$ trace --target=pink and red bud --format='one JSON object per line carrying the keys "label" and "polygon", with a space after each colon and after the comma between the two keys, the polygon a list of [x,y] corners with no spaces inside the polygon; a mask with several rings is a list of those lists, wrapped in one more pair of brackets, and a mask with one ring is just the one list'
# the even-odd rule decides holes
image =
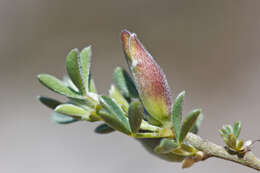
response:
{"label": "pink and red bud", "polygon": [[146,109],[151,116],[163,123],[169,119],[171,115],[172,99],[170,91],[166,77],[164,73],[160,67],[138,39],[136,34],[130,32],[124,29],[121,33],[121,39],[125,55],[130,69],[132,74],[139,94],[143,104]]}

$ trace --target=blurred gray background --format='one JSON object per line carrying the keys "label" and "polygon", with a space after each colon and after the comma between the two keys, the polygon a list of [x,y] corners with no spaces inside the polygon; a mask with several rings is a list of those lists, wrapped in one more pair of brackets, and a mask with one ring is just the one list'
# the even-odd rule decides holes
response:
{"label": "blurred gray background", "polygon": [[[201,173],[216,172],[228,173],[232,172],[249,173],[256,171],[224,160],[210,159],[187,170],[182,170],[180,164],[166,162],[151,156],[136,141],[118,133],[107,135],[96,135],[93,130],[97,124],[82,122],[65,126],[53,124],[49,118],[52,111],[37,102],[36,95],[54,96],[63,99],[40,85],[36,78],[38,73],[49,73],[61,78],[65,73],[65,57],[69,50],[75,47],[82,48],[88,45],[93,45],[93,59],[92,70],[99,92],[105,94],[111,83],[111,74],[116,66],[126,66],[120,44],[119,37],[120,31],[125,28],[136,33],[164,70],[166,74],[175,97],[181,90],[186,90],[185,113],[194,108],[201,107],[206,117],[200,132],[201,136],[223,145],[217,131],[223,124],[230,123],[240,119],[243,123],[242,139],[260,139],[260,105],[260,0],[171,0],[165,1],[131,0],[127,1],[117,0],[105,1],[97,0],[93,1],[37,0],[0,0],[0,55],[1,59],[0,68],[0,106],[1,110],[0,121],[0,172],[13,173],[72,173],[102,173],[122,173],[143,172],[158,173],[186,172]],[[255,153],[260,156],[260,144],[253,149]]]}

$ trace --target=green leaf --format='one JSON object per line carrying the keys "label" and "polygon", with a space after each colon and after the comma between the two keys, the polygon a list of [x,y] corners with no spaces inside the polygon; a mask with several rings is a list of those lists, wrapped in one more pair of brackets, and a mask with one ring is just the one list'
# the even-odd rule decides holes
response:
{"label": "green leaf", "polygon": [[89,115],[90,117],[91,112],[87,110],[72,104],[64,104],[57,106],[55,109],[56,112],[67,115],[77,117],[79,117],[83,119],[89,119]]}
{"label": "green leaf", "polygon": [[190,132],[195,133],[193,134],[197,134],[202,123],[204,117],[202,113],[201,113],[197,119],[194,126],[192,128]]}
{"label": "green leaf", "polygon": [[220,135],[223,137],[227,137],[228,134],[224,128],[223,128],[219,130]]}
{"label": "green leaf", "polygon": [[201,110],[199,109],[197,109],[188,114],[184,121],[182,125],[179,139],[179,143],[183,143],[182,142],[185,138],[187,134],[194,125],[197,119],[200,114]]}
{"label": "green leaf", "polygon": [[179,143],[180,135],[181,126],[182,116],[182,111],[183,101],[185,93],[185,91],[184,91],[180,93],[177,97],[173,105],[172,112],[172,120],[174,132],[177,143]]}
{"label": "green leaf", "polygon": [[195,154],[197,151],[198,150],[191,145],[186,143],[182,143],[181,146],[182,149],[192,154]]}
{"label": "green leaf", "polygon": [[233,127],[233,132],[236,138],[238,138],[240,134],[241,128],[241,122],[236,122]]}
{"label": "green leaf", "polygon": [[110,133],[114,131],[115,131],[115,130],[106,124],[102,124],[100,125],[95,128],[95,132],[99,134],[105,134]]}
{"label": "green leaf", "polygon": [[161,140],[159,145],[155,147],[154,151],[157,153],[169,153],[171,152],[178,147],[178,144],[173,140],[165,138],[164,138]]}
{"label": "green leaf", "polygon": [[236,147],[236,136],[235,138],[234,134],[229,134],[228,137],[228,142],[226,143],[230,148],[235,149]]}
{"label": "green leaf", "polygon": [[150,113],[146,113],[148,112],[144,109],[145,114],[144,115],[144,119],[148,121],[149,123],[149,124],[160,127],[162,126],[162,123],[155,119],[150,115],[148,114]]}
{"label": "green leaf", "polygon": [[109,96],[114,99],[117,103],[118,104],[120,105],[125,112],[128,112],[128,109],[129,105],[127,101],[125,99],[121,94],[117,88],[113,85],[111,85],[109,92]]}
{"label": "green leaf", "polygon": [[125,116],[123,112],[120,108],[112,99],[107,96],[101,96],[100,98],[100,102],[105,111],[100,110],[98,113],[103,120],[110,126],[113,128],[126,134],[131,134],[130,125],[129,125],[127,117]]}
{"label": "green leaf", "polygon": [[225,129],[228,134],[232,134],[233,133],[233,129],[231,125],[228,125],[224,126]]}
{"label": "green leaf", "polygon": [[84,84],[85,88],[87,88],[89,93],[90,91],[91,93],[91,89],[92,91],[94,86],[93,83],[94,85],[93,81],[94,82],[93,80],[91,85],[91,81],[90,72],[91,61],[92,53],[91,46],[89,46],[85,48],[80,52],[80,70],[82,78],[84,80]]}
{"label": "green leaf", "polygon": [[38,75],[38,78],[41,83],[48,88],[53,91],[60,94],[71,98],[75,98],[82,99],[83,97],[76,92],[71,89],[68,87],[62,82],[56,78],[50,75],[46,74],[42,74]]}
{"label": "green leaf", "polygon": [[239,140],[238,142],[237,140],[237,147],[236,145],[237,150],[241,150],[243,148],[244,144],[243,140]]}
{"label": "green leaf", "polygon": [[65,85],[74,91],[78,93],[79,93],[79,90],[72,81],[69,76],[63,76],[63,80],[62,81],[64,84]]}
{"label": "green leaf", "polygon": [[142,105],[140,101],[137,100],[137,101],[132,102],[130,105],[128,113],[128,117],[131,129],[133,133],[139,132],[138,131],[140,128],[142,121],[144,117],[144,110]]}
{"label": "green leaf", "polygon": [[62,124],[67,124],[72,123],[78,121],[78,119],[65,115],[55,112],[52,116],[51,118],[53,122],[54,121],[55,123]]}
{"label": "green leaf", "polygon": [[226,145],[228,145],[229,140],[228,137],[223,137],[223,139]]}
{"label": "green leaf", "polygon": [[173,150],[172,153],[173,153],[180,156],[184,156],[186,157],[195,155],[195,154],[197,151],[195,148],[190,145],[186,144],[181,144],[181,146]]}
{"label": "green leaf", "polygon": [[55,109],[58,105],[62,104],[62,103],[54,99],[48,97],[40,96],[38,98],[41,103],[48,107],[52,109]]}
{"label": "green leaf", "polygon": [[113,75],[113,79],[116,86],[119,90],[122,95],[128,99],[132,98],[130,97],[138,98],[139,96],[137,90],[133,81],[126,71],[122,68],[121,67],[117,67],[114,72]]}
{"label": "green leaf", "polygon": [[97,93],[97,91],[94,80],[91,75],[91,73],[89,76],[88,89],[89,92]]}
{"label": "green leaf", "polygon": [[66,66],[68,74],[70,78],[75,85],[79,90],[82,95],[86,95],[86,89],[84,83],[85,83],[84,80],[82,72],[83,70],[81,64],[81,62],[79,58],[79,53],[78,49],[72,49],[67,56],[66,62]]}

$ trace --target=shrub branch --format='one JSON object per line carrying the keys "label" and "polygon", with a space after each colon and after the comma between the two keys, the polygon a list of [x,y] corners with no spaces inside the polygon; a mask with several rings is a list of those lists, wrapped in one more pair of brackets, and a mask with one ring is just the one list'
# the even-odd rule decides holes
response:
{"label": "shrub branch", "polygon": [[211,158],[209,157],[214,157],[222,159],[227,160],[246,166],[254,169],[260,171],[260,162],[259,158],[255,157],[253,153],[251,152],[247,152],[243,158],[240,158],[236,155],[232,155],[227,152],[224,147],[220,146],[208,141],[209,140],[205,140],[198,136],[192,133],[189,133],[186,138],[185,140],[196,148],[204,153],[205,155],[204,159]]}

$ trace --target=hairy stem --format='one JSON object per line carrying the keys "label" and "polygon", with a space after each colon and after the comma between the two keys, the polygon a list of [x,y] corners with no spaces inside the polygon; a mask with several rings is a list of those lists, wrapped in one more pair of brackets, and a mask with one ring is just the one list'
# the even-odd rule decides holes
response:
{"label": "hairy stem", "polygon": [[238,158],[237,155],[232,155],[227,152],[223,147],[215,144],[206,140],[205,140],[198,136],[192,133],[189,133],[186,138],[185,140],[196,148],[201,151],[206,155],[205,159],[209,158],[210,157],[214,157],[222,159],[227,160],[246,166],[254,169],[260,171],[260,160],[254,156],[255,155],[251,152],[246,153],[244,157],[242,158]]}
{"label": "hairy stem", "polygon": [[[220,146],[209,141],[201,138],[201,137],[192,133],[188,133],[188,134],[185,139],[185,141],[193,146],[198,150],[203,152],[204,156],[203,160],[207,159],[211,157],[214,157],[222,159],[227,160],[246,166],[254,169],[260,171],[260,159],[254,156],[255,155],[251,152],[247,152],[243,158],[236,157],[238,156],[236,155],[232,155],[227,152],[224,147]],[[163,138],[167,137],[170,138],[174,137],[171,130],[166,128],[162,128],[155,126],[151,125],[145,121],[143,121],[141,125],[141,129],[150,131],[150,133],[141,133],[131,134],[132,137],[137,138]]]}

